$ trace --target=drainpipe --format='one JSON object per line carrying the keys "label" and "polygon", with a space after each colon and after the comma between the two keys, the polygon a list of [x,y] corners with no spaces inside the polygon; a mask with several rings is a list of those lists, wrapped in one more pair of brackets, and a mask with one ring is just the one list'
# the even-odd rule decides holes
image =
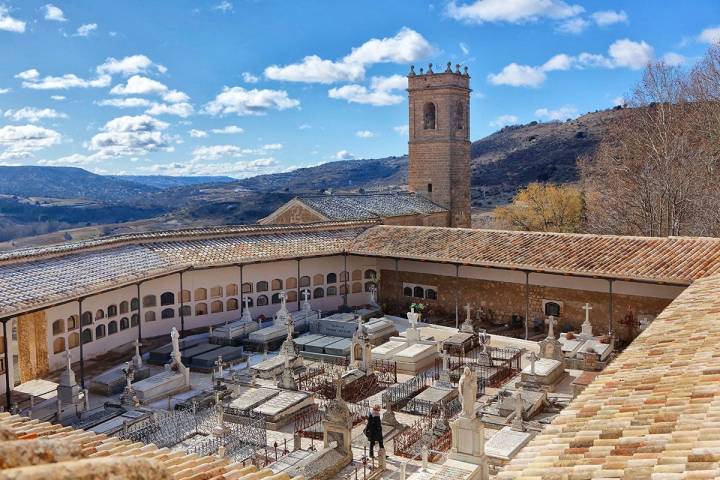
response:
{"label": "drainpipe", "polygon": [[185,334],[185,330],[184,311],[184,300],[183,277],[184,271],[179,271],[180,279],[180,313],[181,325],[180,338],[184,338]]}
{"label": "drainpipe", "polygon": [[613,279],[608,280],[609,284],[609,318],[608,335],[611,336],[613,331],[612,329],[613,325]]}
{"label": "drainpipe", "polygon": [[82,306],[84,298],[82,297],[78,299],[78,308],[80,327],[79,338],[80,342],[80,368],[81,386],[83,390],[85,389],[84,376],[84,354],[83,343],[84,345],[83,336],[84,329],[83,320],[83,316]]}
{"label": "drainpipe", "polygon": [[141,284],[144,282],[140,282],[136,284],[136,288],[138,303],[138,308],[137,312],[138,318],[138,342],[142,343],[142,331],[141,327],[143,319],[142,316],[142,307],[141,288]]}
{"label": "drainpipe", "polygon": [[455,311],[456,329],[459,329],[459,305],[458,292],[459,272],[460,264],[456,264],[455,290],[454,294],[455,300]]}
{"label": "drainpipe", "polygon": [[7,323],[11,318],[6,318],[2,320],[3,326],[3,342],[5,362],[5,387],[6,407],[8,412],[11,408],[12,402],[12,398],[10,384],[10,377],[11,373],[10,368],[9,353],[9,348],[7,332]]}
{"label": "drainpipe", "polygon": [[525,317],[525,340],[528,340],[529,334],[529,329],[528,325],[530,312],[530,305],[529,282],[529,278],[530,272],[526,270],[525,295],[526,308]]}

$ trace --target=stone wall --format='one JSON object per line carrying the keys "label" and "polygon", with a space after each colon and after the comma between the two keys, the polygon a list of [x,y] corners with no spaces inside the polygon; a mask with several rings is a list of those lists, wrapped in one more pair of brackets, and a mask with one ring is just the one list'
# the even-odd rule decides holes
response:
{"label": "stone wall", "polygon": [[49,369],[47,324],[45,311],[19,316],[17,319],[17,330],[19,359],[20,379],[22,383],[42,376],[48,373]]}
{"label": "stone wall", "polygon": [[[443,317],[455,319],[456,293],[461,322],[465,315],[464,306],[469,303],[473,310],[472,314],[474,319],[476,309],[481,306],[492,311],[497,317],[509,319],[513,314],[525,316],[526,308],[525,284],[462,277],[403,271],[381,270],[381,284],[379,290],[380,303],[394,313],[404,315],[410,303],[418,302],[426,305],[425,313],[432,317]],[[573,277],[567,276],[567,288],[530,284],[530,318],[544,319],[543,300],[556,300],[562,302],[562,310],[558,325],[559,330],[567,325],[577,332],[586,315],[582,307],[587,302],[593,307],[590,316],[596,335],[607,332],[609,325],[609,293],[596,291],[572,289]],[[613,293],[613,329],[620,338],[633,338],[638,332],[632,332],[620,323],[629,306],[636,315],[658,315],[673,299]],[[405,297],[403,293],[403,282],[437,287],[437,300],[433,300]]]}
{"label": "stone wall", "polygon": [[449,213],[447,212],[440,212],[427,215],[413,215],[390,217],[383,219],[383,223],[389,225],[414,226],[438,226],[445,227],[450,226]]}

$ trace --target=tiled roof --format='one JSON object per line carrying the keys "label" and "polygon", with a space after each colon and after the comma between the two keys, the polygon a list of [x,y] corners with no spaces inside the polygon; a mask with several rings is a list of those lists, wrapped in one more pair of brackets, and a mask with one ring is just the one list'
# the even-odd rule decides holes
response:
{"label": "tiled roof", "polygon": [[448,211],[425,197],[414,193],[403,192],[396,193],[339,194],[303,196],[298,197],[299,200],[330,220],[357,220],[412,215],[422,215]]}
{"label": "tiled roof", "polygon": [[11,251],[0,256],[0,316],[13,315],[154,277],[194,268],[337,254],[341,253],[455,263],[541,272],[684,284],[720,271],[720,239],[702,238],[651,238],[494,231],[432,227],[408,227],[379,225],[374,221],[358,222],[330,222],[314,224],[228,227],[128,235],[42,248]]}
{"label": "tiled roof", "polygon": [[[192,233],[184,238],[177,236],[144,236],[134,244],[111,238],[104,242],[98,241],[91,242],[91,248],[82,248],[76,244],[72,249],[60,247],[47,250],[39,249],[24,255],[25,261],[0,261],[0,314],[11,314],[45,306],[60,301],[81,296],[163,274],[168,274],[192,267],[199,267],[342,253],[366,225],[345,224],[339,229],[336,224],[329,224],[323,229],[310,225],[308,229],[299,226],[249,229],[233,234],[225,232],[209,236]],[[66,253],[58,255],[56,249]]]}
{"label": "tiled roof", "polygon": [[[79,445],[79,448],[73,448],[75,455],[65,455],[55,459],[48,451],[48,444],[39,446],[36,461],[17,459],[16,463],[29,463],[34,466],[4,470],[0,469],[0,475],[4,478],[55,478],[53,471],[60,472],[56,478],[126,478],[115,471],[107,477],[100,472],[95,476],[78,473],[77,477],[72,477],[72,468],[92,469],[110,464],[116,469],[124,464],[128,467],[127,478],[169,478],[177,480],[186,479],[224,479],[239,478],[249,473],[250,468],[223,458],[171,451],[167,448],[159,448],[152,444],[147,445],[78,429],[36,420],[0,411],[0,430],[8,440],[33,442],[38,445],[37,440],[62,440],[68,444]],[[140,459],[144,459],[145,465],[134,465]],[[113,462],[114,459],[122,460],[122,463]]]}
{"label": "tiled roof", "polygon": [[657,238],[505,231],[432,227],[407,227],[379,225],[364,232],[351,243],[351,253],[504,268],[524,269],[542,272],[689,284],[694,280],[720,272],[720,238],[686,237]]}
{"label": "tiled roof", "polygon": [[720,478],[720,332],[720,275],[695,282],[674,300],[624,352],[620,355],[538,436],[518,454],[498,477],[502,479],[551,479],[629,478],[638,479],[701,479]]}

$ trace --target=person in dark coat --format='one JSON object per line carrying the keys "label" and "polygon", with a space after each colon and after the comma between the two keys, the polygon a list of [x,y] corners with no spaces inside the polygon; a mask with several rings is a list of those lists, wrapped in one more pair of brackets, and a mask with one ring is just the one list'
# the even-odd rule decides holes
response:
{"label": "person in dark coat", "polygon": [[368,417],[368,423],[365,432],[370,444],[370,457],[374,459],[374,446],[377,441],[380,449],[384,449],[382,427],[380,413],[381,408],[380,405],[374,405]]}

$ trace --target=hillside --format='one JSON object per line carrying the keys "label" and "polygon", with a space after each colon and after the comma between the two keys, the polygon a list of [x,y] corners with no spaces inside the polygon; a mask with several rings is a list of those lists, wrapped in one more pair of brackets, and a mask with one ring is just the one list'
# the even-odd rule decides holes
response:
{"label": "hillside", "polygon": [[159,189],[164,189],[182,186],[232,182],[236,179],[225,176],[179,176],[157,175],[107,175],[106,178],[110,178],[148,186]]}
{"label": "hillside", "polygon": [[83,169],[72,167],[12,166],[0,166],[0,195],[11,195],[25,197],[35,197],[69,199],[79,199],[106,202],[122,202],[135,196],[143,195],[153,192],[156,188],[131,182],[126,180],[94,174]]}

